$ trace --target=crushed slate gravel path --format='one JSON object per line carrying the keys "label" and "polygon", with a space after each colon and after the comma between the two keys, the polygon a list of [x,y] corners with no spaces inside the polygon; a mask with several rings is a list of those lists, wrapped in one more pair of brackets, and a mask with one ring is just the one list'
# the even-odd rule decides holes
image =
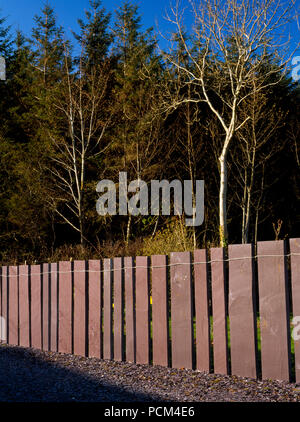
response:
{"label": "crushed slate gravel path", "polygon": [[190,370],[180,370],[156,366],[137,365],[125,362],[116,362],[43,351],[40,350],[9,346],[1,344],[0,349],[0,402],[300,402],[300,388],[297,384],[275,381],[263,381],[231,376],[223,376]]}

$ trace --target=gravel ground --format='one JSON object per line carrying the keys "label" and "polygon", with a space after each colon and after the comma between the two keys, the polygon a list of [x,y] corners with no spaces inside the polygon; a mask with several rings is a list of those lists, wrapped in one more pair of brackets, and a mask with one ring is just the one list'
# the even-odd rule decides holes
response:
{"label": "gravel ground", "polygon": [[95,359],[10,346],[0,344],[0,402],[295,402],[300,401],[300,388],[295,384],[276,381],[262,381],[232,376],[223,376],[190,370],[179,370],[162,367],[155,367]]}

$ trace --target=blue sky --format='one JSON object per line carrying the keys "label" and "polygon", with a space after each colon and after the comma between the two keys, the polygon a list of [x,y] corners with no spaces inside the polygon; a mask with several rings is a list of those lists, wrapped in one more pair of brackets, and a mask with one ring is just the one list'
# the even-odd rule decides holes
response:
{"label": "blue sky", "polygon": [[[19,28],[27,34],[29,34],[33,25],[33,16],[39,13],[45,2],[44,0],[0,0],[1,15],[8,16],[7,22],[15,28]],[[89,8],[89,0],[49,0],[50,5],[54,7],[59,23],[65,28],[67,33],[70,29],[75,30],[78,28],[77,23],[77,19],[84,16],[84,10]],[[156,20],[160,21],[160,27],[165,27],[165,21],[162,16],[165,15],[165,9],[170,5],[170,0],[142,0],[134,2],[139,6],[140,13],[142,17],[142,24],[147,28],[152,26],[156,26]],[[107,11],[112,12],[122,4],[122,0],[102,0],[102,5]]]}
{"label": "blue sky", "polygon": [[[33,20],[34,14],[40,14],[41,9],[45,3],[45,0],[0,0],[0,16],[7,16],[7,23],[12,25],[12,29],[21,29],[27,35],[29,35],[34,24]],[[59,24],[63,26],[66,32],[67,37],[70,37],[70,30],[78,31],[77,19],[84,17],[84,10],[89,8],[89,0],[49,0],[49,2],[55,10]],[[142,17],[142,23],[145,28],[152,27],[157,28],[156,21],[158,24],[158,28],[165,34],[169,26],[164,18],[166,9],[168,11],[172,0],[136,0],[135,3],[139,6],[139,10]],[[107,11],[112,12],[122,3],[122,0],[102,0],[102,5]],[[292,36],[291,49],[300,41],[300,33],[296,23],[289,27]],[[296,7],[300,10],[300,0],[296,0]],[[187,0],[182,1],[187,3]],[[298,49],[298,55],[300,52]]]}

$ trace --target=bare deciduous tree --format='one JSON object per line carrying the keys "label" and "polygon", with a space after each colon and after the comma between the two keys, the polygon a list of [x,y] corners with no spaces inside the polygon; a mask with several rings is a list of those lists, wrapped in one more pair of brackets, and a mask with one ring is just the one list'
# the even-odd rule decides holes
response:
{"label": "bare deciduous tree", "polygon": [[[220,172],[219,203],[219,219],[220,241],[221,246],[226,245],[228,240],[227,219],[227,201],[228,167],[227,160],[230,146],[236,134],[248,121],[251,117],[240,113],[241,107],[253,92],[253,78],[256,82],[255,88],[257,93],[263,91],[267,88],[280,82],[284,76],[289,64],[291,56],[288,36],[284,38],[280,36],[288,23],[294,10],[295,0],[290,0],[286,3],[282,0],[199,0],[195,1],[189,0],[194,21],[192,38],[188,39],[184,29],[184,13],[178,0],[172,8],[168,20],[175,25],[177,34],[189,58],[191,65],[185,66],[175,60],[171,53],[167,55],[168,61],[179,70],[186,85],[192,84],[199,89],[193,91],[197,94],[191,99],[183,95],[175,97],[169,107],[174,108],[185,102],[206,103],[212,113],[218,120],[224,132],[221,149],[218,154]],[[270,56],[277,58],[278,66],[268,65]]]}
{"label": "bare deciduous tree", "polygon": [[[248,243],[249,235],[250,219],[251,215],[255,210],[257,218],[259,213],[263,195],[266,188],[264,181],[264,177],[265,167],[273,156],[284,148],[285,144],[285,140],[281,138],[280,142],[270,144],[278,130],[284,123],[285,114],[278,106],[268,104],[267,94],[256,91],[256,83],[254,79],[252,94],[243,104],[240,110],[240,115],[245,119],[248,115],[250,118],[237,134],[238,146],[233,150],[232,164],[235,168],[232,172],[240,188],[236,193],[237,202],[242,210],[242,224],[241,231],[242,243]],[[255,241],[257,236],[257,222],[255,225]]]}
{"label": "bare deciduous tree", "polygon": [[57,127],[48,128],[48,135],[51,141],[49,173],[55,183],[54,187],[49,194],[49,200],[53,209],[64,221],[80,234],[81,245],[85,242],[84,192],[86,191],[86,170],[89,162],[100,158],[110,146],[110,142],[105,137],[106,131],[112,119],[112,115],[109,111],[107,105],[109,85],[111,74],[109,59],[87,70],[80,60],[78,72],[71,72],[69,56],[66,49],[64,74],[60,85],[56,91],[52,92],[49,104],[49,112],[57,116]]}

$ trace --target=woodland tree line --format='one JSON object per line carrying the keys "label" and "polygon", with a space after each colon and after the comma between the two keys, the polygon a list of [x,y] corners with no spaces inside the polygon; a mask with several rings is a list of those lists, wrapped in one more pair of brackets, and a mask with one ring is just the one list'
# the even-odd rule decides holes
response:
{"label": "woodland tree line", "polygon": [[[0,13],[0,55],[6,58],[7,81],[0,81],[0,259],[2,263],[37,262],[59,260],[160,253],[236,243],[245,243],[299,236],[299,133],[299,86],[284,70],[271,50],[266,33],[259,33],[266,43],[255,50],[238,31],[224,30],[225,37],[215,39],[226,59],[222,60],[210,47],[209,41],[200,30],[191,36],[181,23],[179,10],[173,9],[174,32],[164,52],[160,49],[153,29],[144,30],[137,5],[126,1],[112,16],[102,7],[100,0],[91,0],[89,9],[79,21],[80,31],[67,40],[64,28],[58,25],[55,10],[47,3],[34,18],[31,36],[26,38],[19,30],[14,35],[5,18],[5,10]],[[100,180],[109,179],[118,182],[119,172],[128,172],[128,180],[205,180],[205,219],[201,227],[188,228],[180,216],[99,216],[96,211],[96,185]],[[226,237],[220,223],[220,175],[226,171]],[[198,15],[198,23],[210,22],[213,34],[217,19],[210,19],[216,11],[212,7],[208,14]],[[236,27],[247,33],[247,28],[237,19]],[[243,14],[242,7],[231,10],[240,18]],[[226,168],[222,168],[222,150],[226,157]],[[223,151],[228,139],[228,151]],[[236,6],[236,1],[226,0]]]}

